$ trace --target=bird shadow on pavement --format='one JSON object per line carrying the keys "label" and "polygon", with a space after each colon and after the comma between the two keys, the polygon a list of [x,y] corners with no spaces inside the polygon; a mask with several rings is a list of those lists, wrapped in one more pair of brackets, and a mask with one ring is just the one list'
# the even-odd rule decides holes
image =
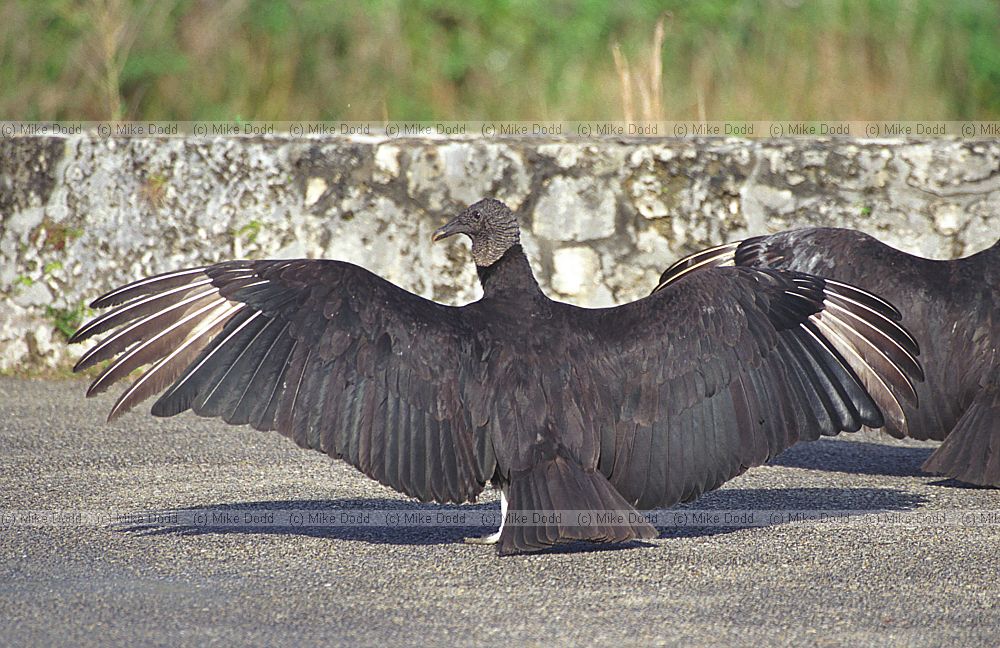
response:
{"label": "bird shadow on pavement", "polygon": [[[132,518],[111,525],[112,530],[147,535],[255,534],[294,535],[322,538],[365,541],[376,544],[427,545],[461,542],[463,537],[486,535],[499,527],[499,503],[456,504],[441,504],[382,498],[353,498],[325,500],[282,500],[223,503],[174,509],[139,512]],[[482,523],[483,516],[489,521],[488,525]]]}
{"label": "bird shadow on pavement", "polygon": [[769,462],[770,465],[854,474],[906,477],[924,477],[931,476],[921,470],[921,466],[937,447],[932,446],[924,447],[899,446],[856,441],[821,439],[813,442],[796,444]]}
{"label": "bird shadow on pavement", "polygon": [[[461,505],[426,503],[384,498],[359,499],[250,501],[138,512],[112,522],[109,528],[113,531],[147,536],[163,535],[242,534],[284,535],[360,541],[374,544],[429,545],[461,543],[464,537],[488,535],[499,526],[500,514],[498,502]],[[920,496],[890,489],[872,488],[736,488],[714,491],[689,504],[642,514],[658,529],[661,538],[711,536],[749,528],[773,526],[805,519],[807,512],[829,510],[831,515],[846,516],[915,509],[926,500]],[[580,543],[561,545],[548,551],[556,553],[636,548],[650,545],[639,541],[614,545]],[[695,513],[719,514],[706,524]],[[780,511],[785,515],[771,516],[773,511]]]}
{"label": "bird shadow on pavement", "polygon": [[660,538],[704,537],[730,533],[746,529],[777,526],[799,522],[826,524],[851,524],[850,519],[868,515],[915,510],[927,501],[923,496],[894,489],[873,488],[804,487],[800,488],[735,488],[718,490],[706,494],[693,502],[658,512],[654,524],[660,532]]}
{"label": "bird shadow on pavement", "polygon": [[975,490],[994,488],[990,486],[981,486],[924,472],[920,467],[937,448],[936,444],[923,447],[891,445],[858,441],[822,439],[814,442],[798,444],[790,448],[771,461],[770,465],[807,469],[811,470],[897,477],[920,477],[929,479],[927,485],[936,487]]}
{"label": "bird shadow on pavement", "polygon": [[927,485],[933,486],[958,489],[967,490],[996,490],[996,487],[988,485],[983,485],[968,483],[952,478],[943,478],[931,482]]}

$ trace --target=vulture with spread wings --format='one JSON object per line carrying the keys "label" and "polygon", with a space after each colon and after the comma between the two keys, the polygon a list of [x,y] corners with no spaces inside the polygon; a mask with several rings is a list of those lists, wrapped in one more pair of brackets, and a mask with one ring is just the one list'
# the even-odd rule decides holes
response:
{"label": "vulture with spread wings", "polygon": [[944,441],[923,465],[924,470],[974,484],[1000,487],[1000,240],[990,248],[964,258],[952,260],[927,259],[897,250],[860,231],[837,228],[807,228],[738,241],[711,248],[679,260],[664,272],[656,290],[669,290],[676,281],[705,269],[724,266],[806,272],[854,284],[891,300],[902,312],[921,349],[927,379],[915,387],[920,404],[901,402],[898,410],[892,405],[884,430],[894,437]]}
{"label": "vulture with spread wings", "polygon": [[162,274],[118,288],[95,300],[94,307],[116,307],[83,326],[72,341],[111,331],[79,360],[77,370],[113,358],[88,391],[90,396],[149,364],[113,405],[111,419],[156,393],[153,416],[171,416],[184,411],[285,434],[300,445],[344,460],[378,481],[422,501],[462,502],[474,499],[489,481],[501,491],[503,509],[532,514],[525,524],[506,524],[482,542],[497,542],[500,554],[531,551],[574,540],[608,542],[654,538],[658,532],[633,511],[685,502],[764,462],[797,441],[882,425],[884,404],[914,398],[914,382],[921,379],[916,345],[891,305],[868,292],[803,273],[739,267],[707,269],[639,301],[612,308],[586,309],[550,300],[541,292],[520,244],[517,218],[501,201],[484,198],[433,234],[435,241],[459,233],[469,236],[484,296],[463,307],[445,306],[410,293],[353,264],[330,260],[233,261]]}

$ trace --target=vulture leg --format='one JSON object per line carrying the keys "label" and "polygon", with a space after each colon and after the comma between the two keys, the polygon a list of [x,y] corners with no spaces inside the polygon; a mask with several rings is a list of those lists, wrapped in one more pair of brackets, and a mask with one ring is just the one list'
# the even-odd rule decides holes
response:
{"label": "vulture leg", "polygon": [[464,538],[464,542],[468,544],[481,545],[493,545],[497,543],[501,535],[506,520],[508,503],[505,491],[501,488],[501,524],[498,531],[489,535],[481,537],[468,537]]}

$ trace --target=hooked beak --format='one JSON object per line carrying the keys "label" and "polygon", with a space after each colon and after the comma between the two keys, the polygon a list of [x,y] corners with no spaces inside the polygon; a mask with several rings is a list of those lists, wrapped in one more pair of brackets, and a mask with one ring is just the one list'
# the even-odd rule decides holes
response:
{"label": "hooked beak", "polygon": [[432,235],[432,241],[436,242],[456,234],[464,233],[463,224],[457,217],[442,227],[434,231]]}

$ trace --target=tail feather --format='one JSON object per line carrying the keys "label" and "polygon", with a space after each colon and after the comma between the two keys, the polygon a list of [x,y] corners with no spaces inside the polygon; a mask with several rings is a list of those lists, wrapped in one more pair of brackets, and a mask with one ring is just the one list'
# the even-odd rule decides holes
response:
{"label": "tail feather", "polygon": [[575,461],[558,456],[553,459],[541,462],[526,471],[512,473],[509,488],[508,523],[504,527],[499,540],[499,555],[538,551],[558,544],[578,541],[603,542],[620,542],[637,539],[654,539],[659,534],[614,488],[599,471],[582,469]]}
{"label": "tail feather", "polygon": [[921,467],[925,472],[943,475],[974,485],[1000,487],[1000,386],[995,385],[980,392],[939,447]]}

